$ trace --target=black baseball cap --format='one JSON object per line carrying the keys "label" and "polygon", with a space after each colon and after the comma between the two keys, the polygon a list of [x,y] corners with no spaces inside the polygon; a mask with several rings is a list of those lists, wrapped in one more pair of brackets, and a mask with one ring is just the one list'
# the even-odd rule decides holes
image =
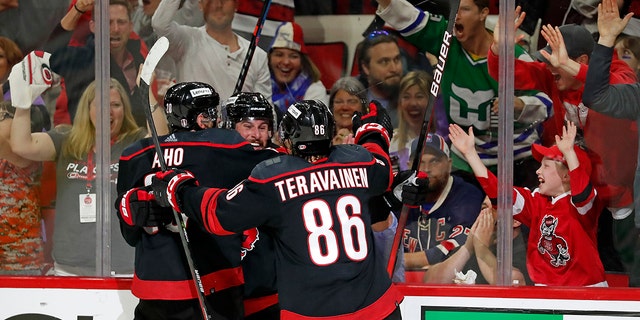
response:
{"label": "black baseball cap", "polygon": [[[583,54],[590,56],[595,44],[594,38],[588,30],[582,26],[574,24],[569,24],[558,27],[562,35],[569,58],[574,59]],[[549,53],[552,53],[551,46],[547,45],[539,51],[532,52],[533,57],[542,62],[549,63],[547,59],[543,57],[540,51],[544,50]]]}

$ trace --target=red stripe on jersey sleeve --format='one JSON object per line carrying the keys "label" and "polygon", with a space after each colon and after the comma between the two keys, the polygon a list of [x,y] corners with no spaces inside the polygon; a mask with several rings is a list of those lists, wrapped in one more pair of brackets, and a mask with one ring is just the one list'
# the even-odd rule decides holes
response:
{"label": "red stripe on jersey sleeve", "polygon": [[444,254],[446,254],[457,247],[457,243],[453,241],[449,240],[445,240],[440,243],[440,245],[448,251]]}
{"label": "red stripe on jersey sleeve", "polygon": [[497,198],[497,186],[498,182],[496,177],[492,172],[487,169],[487,177],[482,177],[476,176],[476,178],[483,189],[487,195],[490,199],[494,199]]}
{"label": "red stripe on jersey sleeve", "polygon": [[363,147],[373,154],[376,158],[380,159],[380,158],[385,161],[385,163],[389,169],[389,185],[387,186],[387,190],[389,190],[393,182],[393,169],[391,165],[391,161],[387,152],[384,151],[381,146],[376,143],[366,143],[362,145],[364,146]]}
{"label": "red stripe on jersey sleeve", "polygon": [[225,235],[231,235],[236,233],[225,230],[222,226],[221,226],[217,216],[216,210],[218,197],[228,189],[210,188],[205,191],[202,201],[200,210],[201,212],[201,217],[204,226],[207,231],[213,234],[224,236]]}

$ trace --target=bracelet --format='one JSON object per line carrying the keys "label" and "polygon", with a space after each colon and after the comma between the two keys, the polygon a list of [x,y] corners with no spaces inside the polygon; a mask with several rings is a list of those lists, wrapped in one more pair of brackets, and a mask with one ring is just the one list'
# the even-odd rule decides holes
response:
{"label": "bracelet", "polygon": [[160,104],[156,103],[150,107],[151,111],[151,113],[155,112],[156,110],[159,106],[159,105]]}
{"label": "bracelet", "polygon": [[83,14],[87,11],[83,11],[81,10],[77,7],[77,3],[75,3],[74,6],[75,10],[82,14]]}

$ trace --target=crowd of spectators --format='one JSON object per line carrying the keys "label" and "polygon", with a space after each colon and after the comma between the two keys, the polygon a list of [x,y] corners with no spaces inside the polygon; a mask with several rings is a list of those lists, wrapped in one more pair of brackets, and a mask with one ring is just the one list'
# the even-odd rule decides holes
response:
{"label": "crowd of spectators", "polygon": [[[496,13],[493,0],[462,0],[455,19],[448,60],[440,83],[442,91],[429,107],[434,68],[424,68],[401,48],[400,39],[412,44],[420,55],[438,55],[448,18],[407,0],[352,1],[349,8],[331,1],[275,1],[264,30],[265,36],[256,48],[241,91],[261,97],[246,103],[259,105],[263,99],[272,106],[271,117],[258,122],[221,122],[217,127],[235,130],[256,147],[277,149],[278,123],[291,105],[302,100],[316,100],[329,107],[335,119],[334,145],[354,143],[354,117],[369,113],[372,100],[389,114],[393,128],[388,152],[397,177],[409,177],[412,167],[429,175],[428,187],[417,208],[412,208],[401,238],[402,269],[424,271],[426,283],[466,282],[456,271],[472,270],[480,283],[495,283],[495,202],[482,204],[484,198],[495,200],[494,176],[498,171],[498,111],[501,105],[498,89],[499,48],[505,40],[499,38],[499,25],[486,29],[487,16]],[[110,149],[107,179],[113,186],[107,202],[115,202],[119,159],[125,147],[149,135],[145,107],[156,117],[171,113],[163,97],[173,83],[202,82],[213,87],[219,96],[218,115],[228,117],[225,105],[239,103],[235,86],[251,44],[249,37],[259,8],[237,0],[109,0],[109,60],[96,62],[95,10],[100,4],[94,0],[50,2],[57,20],[43,19],[34,24],[34,34],[0,32],[0,170],[3,182],[0,197],[0,275],[97,275],[95,245],[99,190],[96,173],[96,129],[100,120],[109,126]],[[552,20],[547,13],[531,12],[542,20],[538,36],[541,50],[515,45],[513,114],[514,230],[512,240],[520,258],[512,273],[518,284],[605,286],[604,271],[628,274],[631,286],[640,286],[640,219],[636,172],[638,148],[637,112],[602,108],[601,99],[584,84],[601,75],[592,72],[592,51],[608,64],[606,81],[614,88],[625,85],[636,91],[640,66],[640,34],[634,33],[633,1],[604,0],[571,5],[572,11],[583,15],[566,24]],[[320,81],[319,61],[310,60],[302,26],[294,21],[297,14],[337,13],[375,13],[384,23],[369,28],[350,57],[359,74],[340,78],[329,85]],[[138,76],[148,52],[160,36],[169,39],[169,49],[159,64],[150,94],[151,106],[144,106]],[[134,250],[111,224],[111,275],[134,275]],[[46,87],[36,88],[9,75],[34,61],[53,74]],[[96,64],[109,67],[110,120],[101,119],[101,95],[96,93]],[[0,1],[0,20],[23,21],[27,9],[39,12],[30,1]],[[54,218],[47,222],[43,209],[50,206],[39,185],[55,184]],[[516,10],[516,28],[528,29],[530,18],[519,6]],[[563,214],[542,214],[526,206],[532,203],[551,206]],[[585,261],[594,261],[597,271],[587,275],[577,272]],[[566,282],[551,280],[551,275],[562,277],[566,271],[581,281]],[[392,206],[388,226],[396,224],[402,210]],[[430,124],[425,137],[419,137],[426,118]],[[161,119],[159,134],[170,132]],[[544,188],[550,181],[558,184],[554,190]],[[602,59],[603,45],[612,50]],[[585,11],[589,4],[598,9]],[[610,15],[601,19],[603,9]]]}

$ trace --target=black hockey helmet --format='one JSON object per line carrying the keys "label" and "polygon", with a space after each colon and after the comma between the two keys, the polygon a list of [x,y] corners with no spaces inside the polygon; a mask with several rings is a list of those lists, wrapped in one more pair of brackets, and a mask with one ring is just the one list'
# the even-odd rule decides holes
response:
{"label": "black hockey helmet", "polygon": [[318,100],[303,100],[290,105],[280,124],[280,131],[279,133],[281,141],[290,140],[293,154],[304,157],[318,155],[327,155],[332,144],[332,140],[336,132],[336,127],[333,115],[326,105]]}
{"label": "black hockey helmet", "polygon": [[239,122],[245,120],[260,119],[268,121],[269,129],[273,131],[275,114],[273,107],[269,101],[260,93],[242,92],[232,96],[223,103],[221,113],[222,117],[221,128],[235,129],[235,125]]}
{"label": "black hockey helmet", "polygon": [[197,130],[201,129],[197,123],[197,118],[199,114],[203,114],[207,116],[215,123],[217,120],[217,109],[220,99],[218,94],[213,87],[208,84],[200,82],[182,82],[174,85],[167,90],[164,100],[165,111],[167,119],[172,131]]}

